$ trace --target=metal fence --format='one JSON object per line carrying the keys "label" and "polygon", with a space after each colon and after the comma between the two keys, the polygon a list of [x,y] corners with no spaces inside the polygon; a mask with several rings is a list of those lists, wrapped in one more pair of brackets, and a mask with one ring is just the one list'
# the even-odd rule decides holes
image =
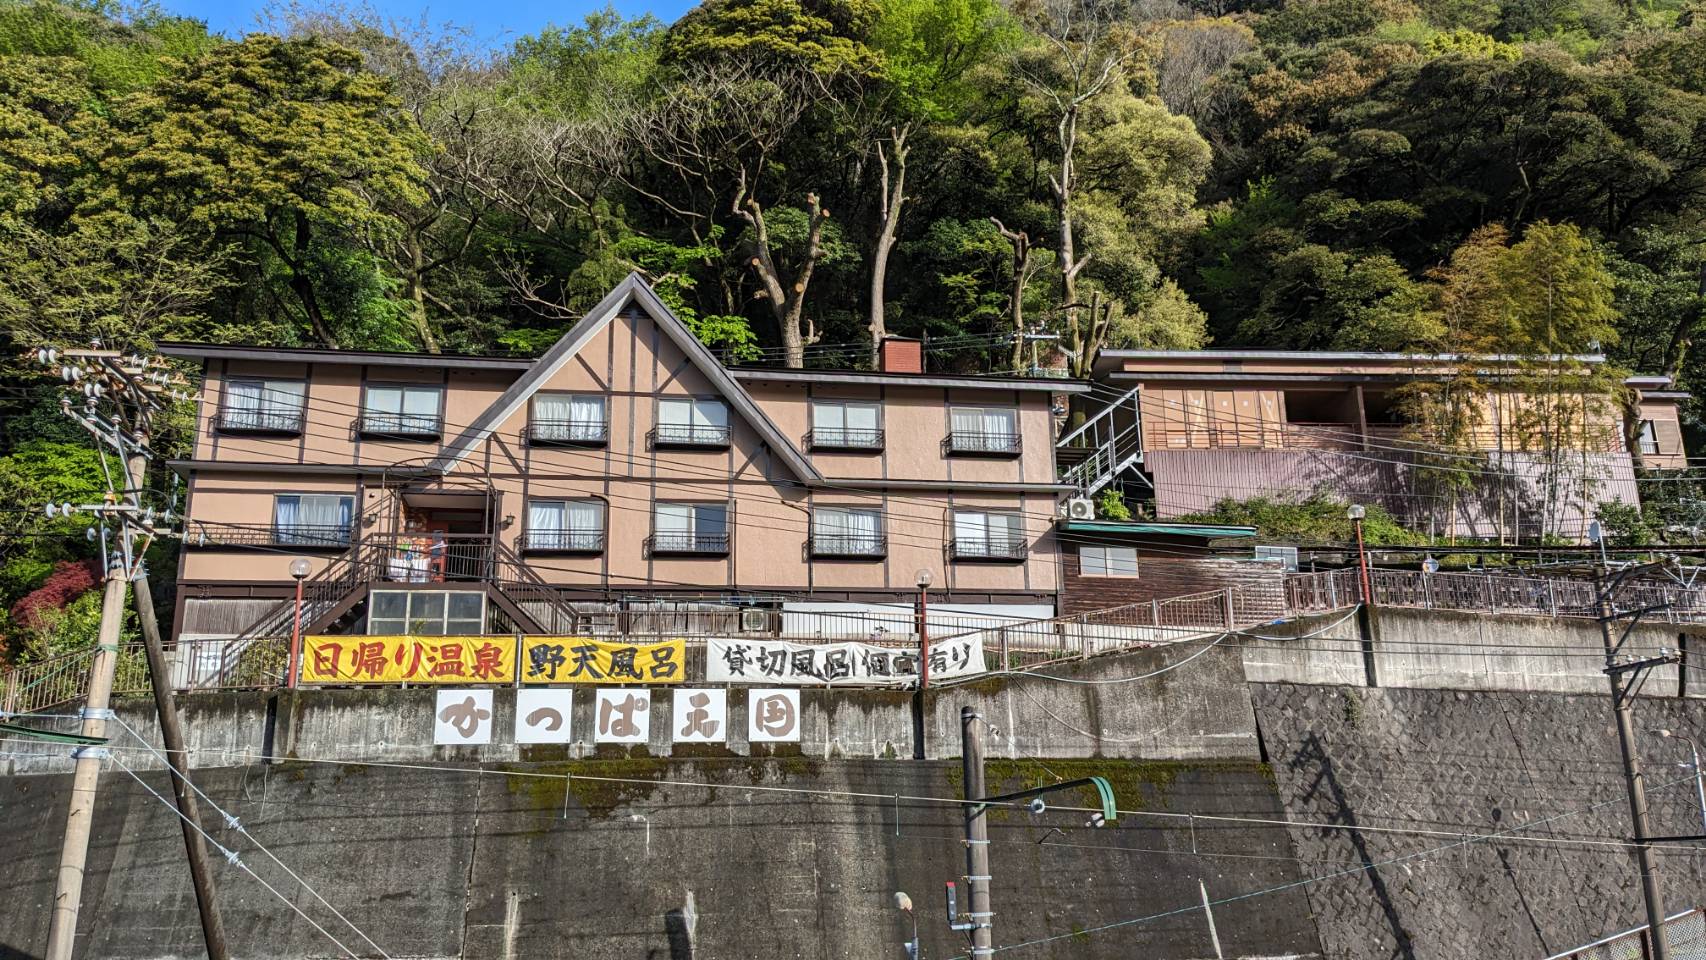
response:
{"label": "metal fence", "polygon": [[[1503,573],[1428,573],[1424,571],[1370,569],[1369,575],[1374,604],[1381,606],[1559,617],[1597,617],[1597,588],[1591,580],[1537,577]],[[1617,591],[1616,604],[1619,610],[1646,609],[1645,620],[1685,624],[1706,622],[1706,590],[1650,581],[1626,583]],[[1286,577],[1287,612],[1296,615],[1350,608],[1361,602],[1360,573],[1354,568],[1326,572],[1293,574]]]}
{"label": "metal fence", "polygon": [[[1584,946],[1548,957],[1546,960],[1646,960],[1653,956],[1648,925],[1643,925]],[[1706,914],[1698,907],[1668,917],[1663,924],[1672,960],[1706,960]]]}

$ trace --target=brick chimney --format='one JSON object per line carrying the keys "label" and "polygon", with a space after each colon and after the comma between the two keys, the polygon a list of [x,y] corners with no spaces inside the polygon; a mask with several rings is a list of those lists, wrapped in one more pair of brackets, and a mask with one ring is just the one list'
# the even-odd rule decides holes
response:
{"label": "brick chimney", "polygon": [[883,339],[880,352],[880,371],[887,373],[924,373],[923,343],[919,339],[890,336]]}

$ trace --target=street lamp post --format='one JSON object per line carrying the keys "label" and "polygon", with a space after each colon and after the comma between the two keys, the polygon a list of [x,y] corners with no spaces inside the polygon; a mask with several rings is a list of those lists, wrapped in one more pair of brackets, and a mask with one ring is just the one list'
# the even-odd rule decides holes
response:
{"label": "street lamp post", "polygon": [[929,679],[929,638],[927,620],[927,599],[928,589],[933,579],[933,573],[927,568],[920,568],[915,574],[915,581],[919,591],[917,623],[920,655],[920,683],[919,687],[921,691],[927,688]]}
{"label": "street lamp post", "polygon": [[1657,729],[1652,732],[1661,737],[1682,740],[1688,745],[1691,755],[1691,764],[1696,784],[1697,799],[1701,816],[1703,831],[1706,831],[1706,778],[1703,778],[1699,751],[1696,741],[1690,736],[1667,729]]}
{"label": "street lamp post", "polygon": [[897,891],[894,895],[895,906],[907,915],[911,922],[912,938],[903,945],[909,960],[920,960],[920,947],[916,915],[913,911],[912,901],[906,893]]}
{"label": "street lamp post", "polygon": [[295,579],[295,598],[292,635],[287,680],[287,687],[293,689],[297,686],[300,654],[304,581],[312,571],[312,562],[305,558],[297,558],[291,562],[289,569],[290,575]]}
{"label": "street lamp post", "polygon": [[1359,504],[1351,504],[1346,511],[1346,517],[1352,520],[1357,550],[1362,598],[1364,605],[1372,604],[1373,600],[1368,562],[1363,533],[1363,522],[1365,515],[1365,508]]}

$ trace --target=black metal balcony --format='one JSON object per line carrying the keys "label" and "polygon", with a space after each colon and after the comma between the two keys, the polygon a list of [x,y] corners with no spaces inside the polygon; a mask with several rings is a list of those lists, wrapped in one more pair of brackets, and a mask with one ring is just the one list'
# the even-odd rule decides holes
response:
{"label": "black metal balcony", "polygon": [[816,558],[881,560],[887,555],[886,538],[880,535],[826,534],[811,537],[808,545],[812,557]]}
{"label": "black metal balcony", "polygon": [[191,521],[184,534],[185,546],[201,548],[265,548],[284,546],[305,550],[344,550],[350,546],[352,528],[348,525],[316,525],[298,524],[283,526],[272,524],[211,523],[203,521]]}
{"label": "black metal balcony", "polygon": [[431,439],[439,437],[442,432],[442,421],[437,414],[416,414],[381,412],[364,412],[359,421],[359,431],[365,437],[408,439]]}
{"label": "black metal balcony", "polygon": [[946,451],[950,456],[1017,457],[1023,452],[1020,434],[1014,432],[961,431],[953,430],[944,442]]}
{"label": "black metal balcony", "polygon": [[730,549],[730,535],[725,533],[665,533],[655,534],[647,540],[647,549],[651,556],[726,556]]}
{"label": "black metal balcony", "polygon": [[971,562],[1006,563],[1023,562],[1028,556],[1028,542],[1021,538],[996,537],[992,538],[956,538],[950,542],[950,556],[954,561]]}
{"label": "black metal balcony", "polygon": [[524,549],[530,553],[592,554],[602,553],[605,548],[605,532],[600,530],[552,529],[528,530],[524,543]]}
{"label": "black metal balcony", "polygon": [[884,449],[885,439],[884,431],[877,429],[821,428],[810,431],[807,437],[808,445],[812,450],[831,451],[878,451]]}
{"label": "black metal balcony", "polygon": [[253,409],[231,409],[219,411],[214,421],[215,429],[225,433],[239,433],[285,435],[294,435],[302,433],[304,425],[304,411],[298,407],[262,407]]}
{"label": "black metal balcony", "polygon": [[603,446],[608,442],[609,424],[603,420],[546,419],[533,421],[529,424],[527,436],[529,444],[540,446]]}
{"label": "black metal balcony", "polygon": [[726,448],[730,443],[730,431],[728,426],[659,424],[649,435],[653,447],[691,448],[711,449]]}

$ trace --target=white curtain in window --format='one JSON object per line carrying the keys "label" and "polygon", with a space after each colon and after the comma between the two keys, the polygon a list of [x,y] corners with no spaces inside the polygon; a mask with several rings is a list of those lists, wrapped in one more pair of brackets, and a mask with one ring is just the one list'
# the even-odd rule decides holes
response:
{"label": "white curtain in window", "polygon": [[439,391],[434,388],[407,388],[402,391],[402,413],[415,417],[436,417],[439,406]]}
{"label": "white curtain in window", "polygon": [[956,408],[952,411],[951,428],[954,433],[971,435],[981,433],[983,426],[982,411],[976,408]]}
{"label": "white curtain in window", "polygon": [[954,516],[954,539],[963,543],[981,544],[987,540],[987,525],[988,515],[974,512],[960,512]]}
{"label": "white curtain in window", "polygon": [[573,501],[566,504],[567,529],[580,533],[600,532],[603,528],[603,504],[598,501]]}
{"label": "white curtain in window", "polygon": [[350,524],[353,504],[353,499],[348,497],[321,495],[305,495],[300,498],[299,515],[301,524],[318,527],[346,527]]}
{"label": "white curtain in window", "polygon": [[669,426],[688,426],[693,423],[694,411],[693,401],[682,399],[667,399],[658,401],[658,424]]}
{"label": "white curtain in window", "polygon": [[693,530],[693,509],[690,505],[680,504],[656,504],[654,510],[654,523],[656,532],[660,534],[690,534]]}
{"label": "white curtain in window", "polygon": [[554,533],[565,529],[565,514],[564,503],[560,501],[536,501],[529,501],[528,528],[530,533]]}
{"label": "white curtain in window", "polygon": [[846,511],[845,525],[849,536],[863,542],[874,541],[878,534],[878,515],[875,511],[861,510]]}
{"label": "white curtain in window", "polygon": [[846,408],[843,404],[820,402],[813,405],[813,430],[838,434],[846,427]]}
{"label": "white curtain in window", "polygon": [[295,496],[277,496],[275,500],[275,523],[278,527],[287,529],[296,526],[300,523],[300,498]]}
{"label": "white curtain in window", "polygon": [[994,436],[1005,436],[1015,434],[1014,411],[1000,408],[987,408],[982,411],[982,432]]}
{"label": "white curtain in window", "polygon": [[874,405],[864,404],[849,405],[844,408],[845,426],[848,431],[873,431],[877,430],[878,411]]}
{"label": "white curtain in window", "polygon": [[534,398],[534,414],[537,420],[557,422],[573,419],[573,397],[566,395],[555,395],[539,394]]}
{"label": "white curtain in window", "polygon": [[602,423],[604,419],[604,405],[601,397],[588,395],[576,395],[568,398],[568,419],[577,423],[586,424]]}
{"label": "white curtain in window", "polygon": [[828,508],[821,508],[814,513],[814,536],[826,539],[838,538],[846,535],[849,527],[847,510]]}
{"label": "white curtain in window", "polygon": [[253,381],[233,381],[228,384],[227,406],[230,410],[249,412],[258,410],[263,406],[265,394],[265,384]]}

